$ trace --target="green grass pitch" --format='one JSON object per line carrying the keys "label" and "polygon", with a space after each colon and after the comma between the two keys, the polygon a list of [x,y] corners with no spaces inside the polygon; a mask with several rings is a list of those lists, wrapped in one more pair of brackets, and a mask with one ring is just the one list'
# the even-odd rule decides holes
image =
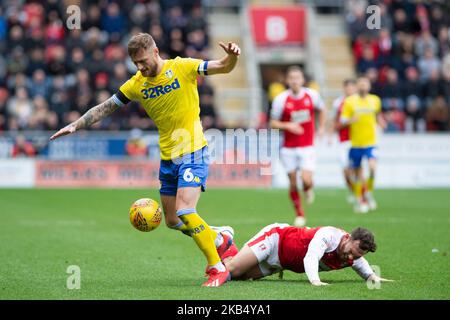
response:
{"label": "green grass pitch", "polygon": [[[205,260],[191,239],[180,233],[166,228],[163,222],[158,229],[148,233],[140,232],[131,227],[128,217],[128,209],[134,200],[144,197],[159,199],[158,190],[129,189],[125,190],[83,189],[79,190],[35,189],[29,190],[9,189],[0,191],[0,299],[264,299],[450,299],[450,189],[409,190],[376,190],[379,207],[378,211],[364,215],[354,214],[345,200],[345,190],[316,189],[316,203],[306,208],[309,226],[329,225],[341,227],[348,231],[357,226],[367,227],[375,233],[379,251],[366,255],[370,264],[379,266],[383,277],[395,279],[395,283],[382,283],[381,288],[370,290],[351,268],[321,274],[321,279],[332,284],[327,287],[310,287],[305,275],[285,272],[283,281],[274,276],[259,281],[231,282],[220,288],[202,288]],[[198,211],[210,225],[232,225],[236,231],[235,240],[239,247],[263,227],[274,222],[293,222],[293,212],[286,190],[263,190],[209,189],[200,199]],[[71,264],[81,268],[81,289],[67,290],[66,283],[69,274],[65,272]]]}

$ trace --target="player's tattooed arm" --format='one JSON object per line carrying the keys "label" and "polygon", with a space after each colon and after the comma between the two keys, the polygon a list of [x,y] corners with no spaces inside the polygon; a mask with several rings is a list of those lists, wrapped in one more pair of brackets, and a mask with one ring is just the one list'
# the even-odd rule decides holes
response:
{"label": "player's tattooed arm", "polygon": [[93,124],[108,116],[118,109],[119,107],[114,101],[112,97],[111,97],[104,102],[90,109],[81,117],[73,123],[76,128],[76,130],[88,127]]}
{"label": "player's tattooed arm", "polygon": [[96,106],[88,110],[82,117],[63,128],[54,134],[49,140],[53,140],[59,137],[70,134],[80,129],[86,128],[95,123],[108,116],[118,109],[120,107],[114,101],[112,97]]}

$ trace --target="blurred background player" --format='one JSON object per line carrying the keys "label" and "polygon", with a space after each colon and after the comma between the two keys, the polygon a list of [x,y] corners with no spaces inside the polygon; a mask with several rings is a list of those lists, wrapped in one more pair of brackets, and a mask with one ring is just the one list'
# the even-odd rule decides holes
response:
{"label": "blurred background player", "polygon": [[158,128],[161,159],[159,177],[161,183],[160,194],[167,226],[189,234],[206,257],[208,262],[207,273],[209,278],[202,286],[217,287],[228,281],[230,274],[221,261],[219,254],[226,249],[223,245],[228,243],[228,236],[212,229],[197,213],[196,208],[201,192],[205,190],[208,173],[209,157],[206,140],[199,117],[200,112],[197,85],[197,76],[228,73],[234,69],[241,49],[234,43],[220,44],[226,54],[222,59],[207,61],[189,58],[162,59],[159,54],[159,50],[152,36],[146,33],[138,33],[128,41],[128,53],[138,70],[132,78],[126,81],[112,97],[90,109],[80,118],[55,133],[50,139],[53,140],[89,126],[108,116],[121,107],[133,100],[139,101]]}
{"label": "blurred background player", "polygon": [[334,117],[334,121],[333,126],[338,135],[339,143],[339,158],[343,171],[344,177],[349,193],[347,199],[349,203],[354,203],[355,198],[353,192],[352,176],[351,171],[349,160],[349,154],[351,147],[350,134],[348,126],[342,126],[339,120],[341,115],[344,102],[346,98],[356,93],[356,81],[352,79],[348,79],[343,82],[343,95],[334,100],[332,105]]}
{"label": "blurred background player", "polygon": [[[354,206],[355,213],[366,213],[370,210],[376,210],[377,204],[373,195],[376,165],[377,123],[384,129],[386,125],[381,113],[381,101],[379,97],[370,93],[371,85],[369,80],[366,76],[362,76],[357,79],[357,94],[351,96],[345,99],[340,119],[340,123],[344,126],[349,126],[350,132],[351,148],[349,154],[349,158],[353,176],[353,187],[356,200]],[[363,188],[364,174],[362,166],[363,157],[368,159],[369,172],[369,176],[367,180],[367,190],[363,195]]]}
{"label": "blurred background player", "polygon": [[275,223],[265,227],[245,244],[243,248],[238,252],[236,246],[232,245],[224,256],[224,261],[231,273],[233,280],[257,279],[287,270],[299,273],[306,273],[308,279],[313,286],[320,286],[329,284],[321,281],[319,277],[319,271],[328,271],[351,267],[365,280],[376,282],[391,281],[380,277],[374,272],[367,261],[363,256],[369,252],[375,252],[377,247],[373,235],[369,230],[362,228],[356,228],[350,234],[341,229],[329,226],[313,228],[303,227],[295,227],[284,224]]}
{"label": "blurred background player", "polygon": [[283,130],[284,134],[284,140],[280,155],[281,161],[287,172],[289,180],[289,192],[290,198],[294,205],[296,213],[296,218],[294,222],[295,226],[304,226],[306,222],[305,215],[297,185],[297,173],[300,171],[304,191],[307,203],[312,203],[314,199],[313,186],[313,173],[315,168],[316,156],[314,145],[315,119],[315,112],[318,111],[319,135],[323,135],[325,123],[325,107],[322,99],[317,91],[303,86],[305,82],[303,71],[299,66],[291,66],[287,69],[286,80],[288,89],[279,94],[272,103],[270,124],[271,128]]}

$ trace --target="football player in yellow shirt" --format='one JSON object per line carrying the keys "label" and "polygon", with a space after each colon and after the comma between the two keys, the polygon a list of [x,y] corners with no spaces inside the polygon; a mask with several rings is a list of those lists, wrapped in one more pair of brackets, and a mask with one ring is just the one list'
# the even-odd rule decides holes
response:
{"label": "football player in yellow shirt", "polygon": [[[353,185],[356,200],[354,210],[358,213],[366,213],[370,210],[375,210],[377,205],[373,195],[375,174],[377,161],[376,153],[377,135],[377,124],[384,129],[386,125],[381,113],[381,101],[379,97],[369,93],[371,88],[370,80],[366,77],[362,76],[357,79],[357,93],[346,98],[344,102],[340,119],[341,124],[350,127],[350,132],[351,148],[349,154],[349,158],[354,177]],[[364,157],[368,158],[369,172],[369,176],[367,180],[367,191],[363,195],[363,184],[364,178],[361,163]],[[363,200],[366,199],[367,203]]]}
{"label": "football player in yellow shirt", "polygon": [[202,286],[215,287],[221,285],[230,279],[230,274],[222,262],[220,255],[224,253],[232,243],[233,231],[231,227],[210,227],[197,213],[196,207],[201,191],[205,190],[209,159],[207,146],[199,116],[200,111],[197,87],[197,76],[229,73],[234,69],[241,51],[236,43],[220,44],[226,54],[222,59],[207,61],[188,58],[162,59],[153,38],[148,33],[141,33],[132,37],[128,44],[128,53],[138,70],[134,76],[124,83],[114,95],[104,102],[88,110],[82,117],[55,133],[50,140],[66,135],[87,127],[108,116],[132,100],[139,102],[158,128],[161,159],[159,178],[161,182],[160,195],[167,226],[180,231],[191,236],[208,261],[207,273],[209,278]]}

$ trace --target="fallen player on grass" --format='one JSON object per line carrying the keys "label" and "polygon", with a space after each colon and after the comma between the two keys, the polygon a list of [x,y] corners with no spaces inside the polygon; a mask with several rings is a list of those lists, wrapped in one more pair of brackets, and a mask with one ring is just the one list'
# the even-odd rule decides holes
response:
{"label": "fallen player on grass", "polygon": [[382,278],[375,274],[367,261],[363,256],[369,252],[375,252],[377,247],[372,232],[363,228],[355,228],[350,234],[341,229],[329,226],[314,228],[304,227],[300,228],[284,224],[275,223],[265,227],[244,245],[238,253],[234,241],[222,258],[226,266],[231,271],[231,280],[257,279],[287,270],[299,273],[306,273],[311,284],[315,286],[329,285],[319,279],[319,271],[328,271],[351,267],[364,279],[376,283],[392,280]]}

